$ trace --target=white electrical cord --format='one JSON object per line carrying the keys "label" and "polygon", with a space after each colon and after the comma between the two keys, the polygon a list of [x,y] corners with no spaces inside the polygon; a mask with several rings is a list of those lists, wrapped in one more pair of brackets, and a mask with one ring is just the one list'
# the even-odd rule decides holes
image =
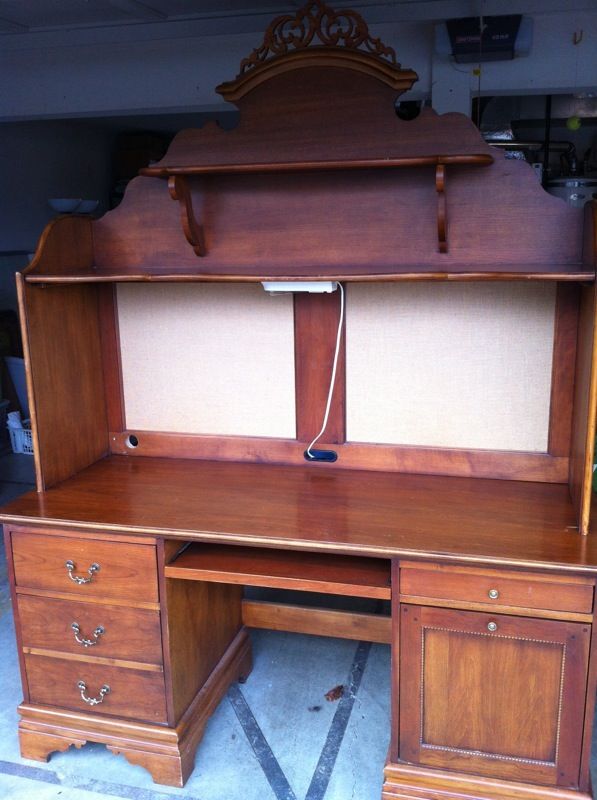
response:
{"label": "white electrical cord", "polygon": [[324,418],[321,430],[311,442],[307,448],[306,453],[309,458],[314,458],[311,449],[323,434],[327,425],[331,406],[336,374],[343,328],[345,299],[344,301],[344,290],[342,285],[339,281],[338,285],[340,292],[340,316],[338,326],[336,341],[336,346],[331,377],[330,384]]}

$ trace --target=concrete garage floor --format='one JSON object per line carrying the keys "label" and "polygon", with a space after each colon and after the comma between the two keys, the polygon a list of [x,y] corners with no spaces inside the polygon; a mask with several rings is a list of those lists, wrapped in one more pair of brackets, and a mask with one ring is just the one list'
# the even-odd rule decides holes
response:
{"label": "concrete garage floor", "polygon": [[[196,767],[184,789],[156,786],[143,768],[132,766],[121,756],[114,756],[101,745],[91,743],[78,750],[71,747],[67,753],[54,753],[47,764],[19,758],[16,707],[22,698],[3,548],[0,564],[0,799],[5,800],[91,800],[108,797],[132,800],[169,800],[174,797],[186,800],[380,800],[382,770],[389,742],[389,694],[390,654],[388,646],[258,630],[252,633],[254,669],[246,684],[233,686],[212,717],[197,753]],[[0,505],[33,487],[33,462],[30,456],[0,455]],[[335,702],[326,702],[325,693],[342,683],[345,695]]]}

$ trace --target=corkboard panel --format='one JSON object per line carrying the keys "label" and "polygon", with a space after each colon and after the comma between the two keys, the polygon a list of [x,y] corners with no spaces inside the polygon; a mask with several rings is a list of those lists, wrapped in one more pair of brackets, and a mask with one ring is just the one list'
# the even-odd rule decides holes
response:
{"label": "corkboard panel", "polygon": [[127,429],[191,433],[295,438],[295,409],[293,315],[292,296],[270,297],[260,285],[170,284],[125,284],[118,286],[118,309],[126,423]]}
{"label": "corkboard panel", "polygon": [[348,441],[443,447],[539,452],[547,451],[554,330],[555,284],[490,283],[486,284],[357,284],[348,286],[346,331],[347,363],[347,437]]}

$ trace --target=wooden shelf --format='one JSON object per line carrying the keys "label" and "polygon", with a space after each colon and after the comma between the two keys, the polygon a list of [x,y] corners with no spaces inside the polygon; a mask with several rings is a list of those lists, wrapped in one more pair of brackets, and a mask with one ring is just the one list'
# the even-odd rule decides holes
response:
{"label": "wooden shelf", "polygon": [[27,283],[48,284],[149,282],[241,282],[317,280],[351,282],[441,281],[515,281],[540,280],[590,282],[595,281],[595,271],[584,265],[554,265],[548,272],[543,265],[501,265],[476,265],[473,271],[431,271],[423,265],[399,267],[403,271],[371,274],[356,272],[321,274],[321,268],[314,268],[312,273],[305,271],[301,274],[287,275],[257,274],[247,274],[243,272],[216,273],[167,270],[154,270],[128,272],[90,268],[86,269],[77,269],[67,274],[55,274],[44,272],[29,272],[24,275]]}
{"label": "wooden shelf", "polygon": [[240,163],[176,166],[161,166],[147,167],[140,170],[140,174],[146,177],[195,176],[249,174],[266,174],[286,172],[309,172],[347,170],[408,168],[423,166],[457,165],[478,166],[487,166],[494,162],[493,156],[486,153],[476,154],[436,155],[412,157],[356,159],[352,160],[328,160],[297,162],[257,163]]}
{"label": "wooden shelf", "polygon": [[289,589],[376,599],[390,599],[390,564],[388,560],[325,554],[314,554],[298,552],[212,545],[192,544],[165,569],[165,577],[270,588]]}
{"label": "wooden shelf", "polygon": [[203,257],[207,255],[206,238],[202,219],[197,218],[193,205],[193,198],[189,178],[201,176],[270,174],[383,169],[410,168],[431,166],[435,168],[435,186],[437,194],[437,232],[439,253],[448,253],[447,229],[446,180],[446,170],[448,166],[489,166],[494,160],[490,153],[465,154],[416,156],[417,157],[374,158],[334,160],[319,160],[299,162],[245,163],[175,166],[159,166],[144,168],[140,173],[145,177],[167,178],[171,198],[179,202],[182,226],[185,237],[197,256]]}

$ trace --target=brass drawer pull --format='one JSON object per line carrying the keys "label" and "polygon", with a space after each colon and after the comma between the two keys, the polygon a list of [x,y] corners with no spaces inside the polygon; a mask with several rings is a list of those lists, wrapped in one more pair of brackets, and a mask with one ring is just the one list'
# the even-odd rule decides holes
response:
{"label": "brass drawer pull", "polygon": [[90,706],[94,706],[103,702],[104,697],[111,691],[109,685],[104,684],[100,690],[98,697],[94,698],[87,697],[85,693],[87,688],[84,681],[80,681],[77,683],[77,687],[80,691],[81,697],[84,702]]}
{"label": "brass drawer pull", "polygon": [[100,570],[100,565],[96,563],[92,563],[87,571],[89,575],[89,578],[73,575],[75,564],[72,560],[68,560],[65,564],[70,579],[78,585],[90,583],[92,581],[94,574]]}
{"label": "brass drawer pull", "polygon": [[98,642],[100,637],[105,631],[104,626],[98,625],[93,632],[93,639],[86,639],[84,636],[79,638],[80,626],[77,622],[71,622],[71,628],[74,633],[75,640],[84,647],[88,647],[96,645]]}
{"label": "brass drawer pull", "polygon": [[487,628],[490,632],[494,632],[497,631],[497,624],[494,622],[492,621],[487,624]]}
{"label": "brass drawer pull", "polygon": [[488,591],[488,595],[490,599],[495,600],[499,598],[499,592],[497,589],[493,588]]}

